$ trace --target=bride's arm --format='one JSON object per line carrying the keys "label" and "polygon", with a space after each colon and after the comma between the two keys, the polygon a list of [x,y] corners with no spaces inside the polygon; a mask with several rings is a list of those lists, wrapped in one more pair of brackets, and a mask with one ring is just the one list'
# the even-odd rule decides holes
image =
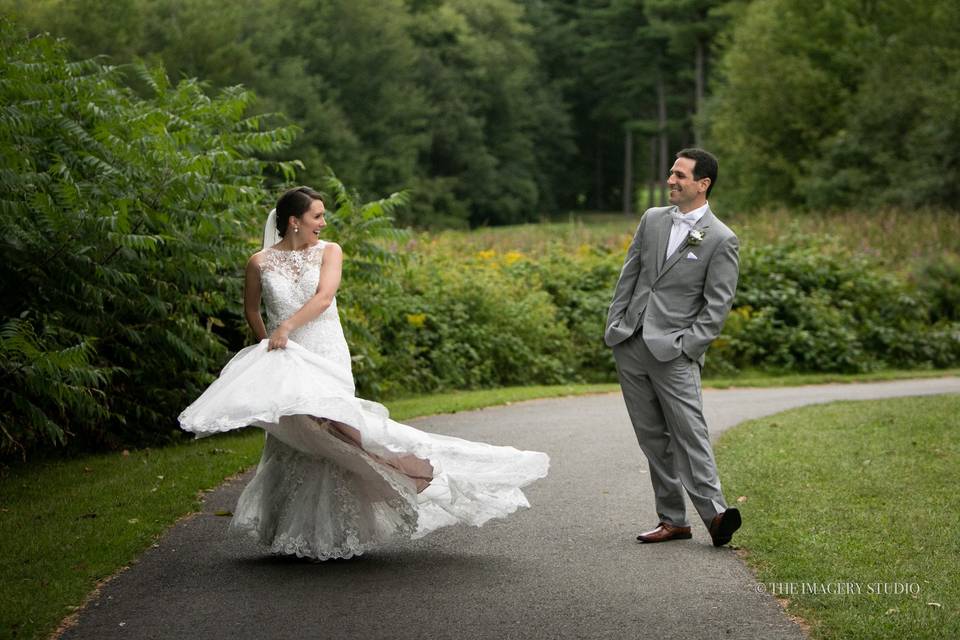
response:
{"label": "bride's arm", "polygon": [[259,259],[259,254],[255,254],[247,263],[245,271],[244,294],[244,314],[247,322],[259,342],[268,336],[260,311],[261,293],[261,285]]}
{"label": "bride's arm", "polygon": [[313,297],[306,303],[292,316],[280,324],[270,336],[269,349],[285,348],[288,336],[291,332],[315,319],[321,314],[332,304],[341,280],[342,264],[342,248],[335,243],[328,243],[324,248],[322,265],[317,290]]}

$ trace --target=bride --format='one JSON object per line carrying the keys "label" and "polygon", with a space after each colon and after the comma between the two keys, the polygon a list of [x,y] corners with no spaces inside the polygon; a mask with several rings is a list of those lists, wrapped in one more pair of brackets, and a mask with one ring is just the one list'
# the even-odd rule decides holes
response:
{"label": "bride", "polygon": [[[340,283],[343,255],[339,245],[318,239],[326,213],[320,194],[305,186],[286,191],[270,214],[264,234],[264,249],[251,257],[246,267],[244,301],[246,320],[260,342],[239,352],[224,368],[219,378],[179,416],[181,427],[199,437],[252,425],[266,430],[265,446],[256,473],[240,497],[229,529],[247,533],[274,552],[318,559],[348,558],[395,539],[416,538],[444,526],[460,523],[478,525],[530,505],[520,488],[546,475],[550,460],[546,454],[422,432],[390,419],[385,406],[356,397],[349,353],[337,312],[335,295]],[[267,310],[266,326],[260,312],[261,297]]]}

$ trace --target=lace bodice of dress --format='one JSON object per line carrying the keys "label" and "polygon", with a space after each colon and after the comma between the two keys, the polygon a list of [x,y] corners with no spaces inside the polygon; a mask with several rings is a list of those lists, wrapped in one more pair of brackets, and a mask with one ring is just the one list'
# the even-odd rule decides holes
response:
{"label": "lace bodice of dress", "polygon": [[[284,320],[293,315],[316,294],[322,265],[325,243],[321,241],[303,250],[287,251],[271,248],[266,249],[260,266],[262,294],[267,314],[267,332],[271,332]],[[336,298],[330,306],[316,319],[290,333],[289,338],[304,347],[345,367],[350,368],[350,356],[338,315]]]}

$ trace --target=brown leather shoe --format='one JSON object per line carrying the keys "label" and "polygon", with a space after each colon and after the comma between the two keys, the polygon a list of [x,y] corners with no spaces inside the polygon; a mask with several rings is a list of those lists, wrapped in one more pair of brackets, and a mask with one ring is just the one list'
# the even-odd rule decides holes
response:
{"label": "brown leather shoe", "polygon": [[677,539],[689,539],[692,537],[691,528],[688,526],[685,527],[675,526],[661,521],[655,529],[642,533],[637,536],[637,540],[642,543],[653,543],[667,541]]}
{"label": "brown leather shoe", "polygon": [[718,547],[726,544],[730,542],[735,531],[740,528],[742,521],[739,511],[735,508],[729,508],[713,518],[709,530],[714,546]]}

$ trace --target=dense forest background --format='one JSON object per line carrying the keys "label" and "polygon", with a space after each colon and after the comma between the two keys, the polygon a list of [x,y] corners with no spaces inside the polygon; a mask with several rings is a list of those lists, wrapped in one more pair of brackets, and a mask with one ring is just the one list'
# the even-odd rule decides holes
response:
{"label": "dense forest background", "polygon": [[238,83],[256,93],[255,111],[281,114],[302,131],[284,156],[302,160],[301,183],[318,183],[328,166],[365,197],[411,189],[412,205],[400,213],[402,223],[434,228],[508,224],[571,209],[629,209],[662,202],[656,183],[665,175],[675,149],[694,144],[706,145],[721,157],[722,173],[716,196],[731,208],[792,207],[958,206],[960,157],[960,40],[960,4],[949,0],[263,0],[225,3],[214,0],[1,0],[0,8],[30,30],[65,37],[76,58],[104,55],[109,63],[161,62],[173,78],[199,77],[211,91]]}
{"label": "dense forest background", "polygon": [[[711,203],[742,238],[740,289],[724,332],[710,351],[706,374],[876,371],[893,368],[944,368],[960,363],[960,9],[953,0],[250,0],[0,0],[0,453],[0,460],[72,444],[89,450],[180,440],[175,416],[211,382],[230,355],[251,341],[240,308],[243,263],[258,247],[263,215],[282,187],[304,182],[327,191],[330,216],[325,238],[340,242],[348,256],[338,300],[360,395],[373,399],[469,388],[613,380],[614,363],[602,340],[602,320],[637,217],[598,214],[611,228],[592,237],[574,222],[508,227],[495,243],[483,235],[500,227],[575,211],[636,211],[664,201],[664,179],[677,148],[701,144],[719,155],[722,170]],[[539,239],[525,248],[518,240],[531,233]]]}

